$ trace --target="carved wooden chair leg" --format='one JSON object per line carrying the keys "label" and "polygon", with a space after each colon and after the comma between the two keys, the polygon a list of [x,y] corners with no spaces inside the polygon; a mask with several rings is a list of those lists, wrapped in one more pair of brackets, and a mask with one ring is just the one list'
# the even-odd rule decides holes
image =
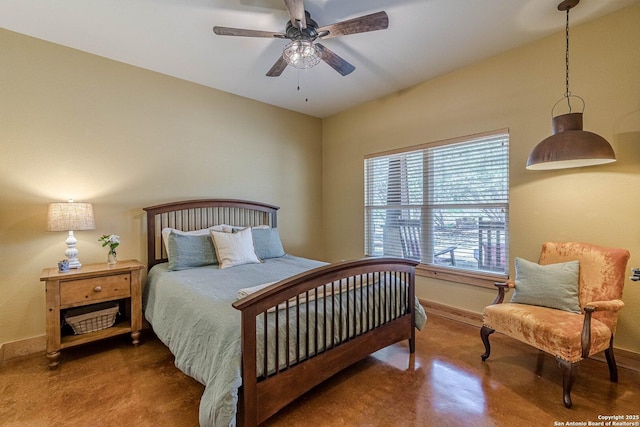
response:
{"label": "carved wooden chair leg", "polygon": [[613,342],[613,337],[612,335],[609,348],[605,350],[605,354],[608,365],[610,376],[610,382],[618,382],[618,375],[617,366],[614,355]]}
{"label": "carved wooden chair leg", "polygon": [[577,367],[578,363],[571,363],[567,361],[560,359],[556,357],[557,362],[559,367],[562,371],[563,377],[563,401],[566,408],[571,408],[572,404],[570,395],[573,383],[575,379],[577,371]]}
{"label": "carved wooden chair leg", "polygon": [[491,348],[490,350],[490,348],[489,335],[496,331],[486,326],[482,326],[480,333],[482,341],[485,347],[485,353],[481,356],[482,360],[483,361],[487,361],[486,360],[490,355]]}

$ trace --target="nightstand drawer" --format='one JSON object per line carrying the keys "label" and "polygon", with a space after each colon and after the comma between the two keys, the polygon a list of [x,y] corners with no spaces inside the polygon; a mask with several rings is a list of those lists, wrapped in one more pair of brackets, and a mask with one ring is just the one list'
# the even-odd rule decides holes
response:
{"label": "nightstand drawer", "polygon": [[121,274],[77,280],[61,283],[60,290],[60,304],[62,307],[80,304],[85,304],[106,299],[124,298],[129,297],[131,293],[130,284],[130,274]]}

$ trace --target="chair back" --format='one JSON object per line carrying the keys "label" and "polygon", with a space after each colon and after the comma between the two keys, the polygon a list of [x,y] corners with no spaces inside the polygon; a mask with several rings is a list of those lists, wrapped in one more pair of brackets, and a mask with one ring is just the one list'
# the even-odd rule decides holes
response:
{"label": "chair back", "polygon": [[479,217],[478,224],[478,246],[476,259],[478,260],[478,268],[481,270],[504,272],[506,265],[506,242],[505,223],[501,221],[486,220]]}
{"label": "chair back", "polygon": [[421,237],[421,226],[419,220],[400,220],[399,223],[400,239],[403,257],[408,259],[419,260],[421,259],[421,245],[420,241]]}
{"label": "chair back", "polygon": [[[603,247],[590,244],[573,242],[545,242],[542,247],[539,263],[543,265],[565,262],[575,260],[579,260],[579,302],[581,310],[588,303],[594,301],[605,301],[622,298],[627,262],[630,256],[629,250]],[[592,317],[604,323],[615,333],[617,322],[617,313],[606,311],[593,312]]]}

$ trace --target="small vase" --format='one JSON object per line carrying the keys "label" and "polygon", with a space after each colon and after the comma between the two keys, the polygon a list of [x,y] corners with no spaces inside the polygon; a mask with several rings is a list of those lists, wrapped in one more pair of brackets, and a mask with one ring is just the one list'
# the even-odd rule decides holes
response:
{"label": "small vase", "polygon": [[117,256],[116,251],[112,249],[108,253],[107,265],[115,265],[117,262]]}

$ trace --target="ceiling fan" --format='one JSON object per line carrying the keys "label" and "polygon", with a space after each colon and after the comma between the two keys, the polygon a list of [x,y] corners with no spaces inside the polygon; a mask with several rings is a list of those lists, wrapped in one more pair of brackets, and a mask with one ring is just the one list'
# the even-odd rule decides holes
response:
{"label": "ceiling fan", "polygon": [[344,77],[355,70],[354,66],[315,40],[385,29],[388,28],[388,15],[383,11],[321,27],[311,17],[309,12],[304,9],[303,0],[283,0],[290,16],[284,33],[214,26],[213,30],[216,35],[288,39],[292,41],[286,45],[282,55],[275,63],[266,75],[270,77],[280,76],[288,64],[297,68],[309,68],[315,65],[321,60],[325,62]]}

